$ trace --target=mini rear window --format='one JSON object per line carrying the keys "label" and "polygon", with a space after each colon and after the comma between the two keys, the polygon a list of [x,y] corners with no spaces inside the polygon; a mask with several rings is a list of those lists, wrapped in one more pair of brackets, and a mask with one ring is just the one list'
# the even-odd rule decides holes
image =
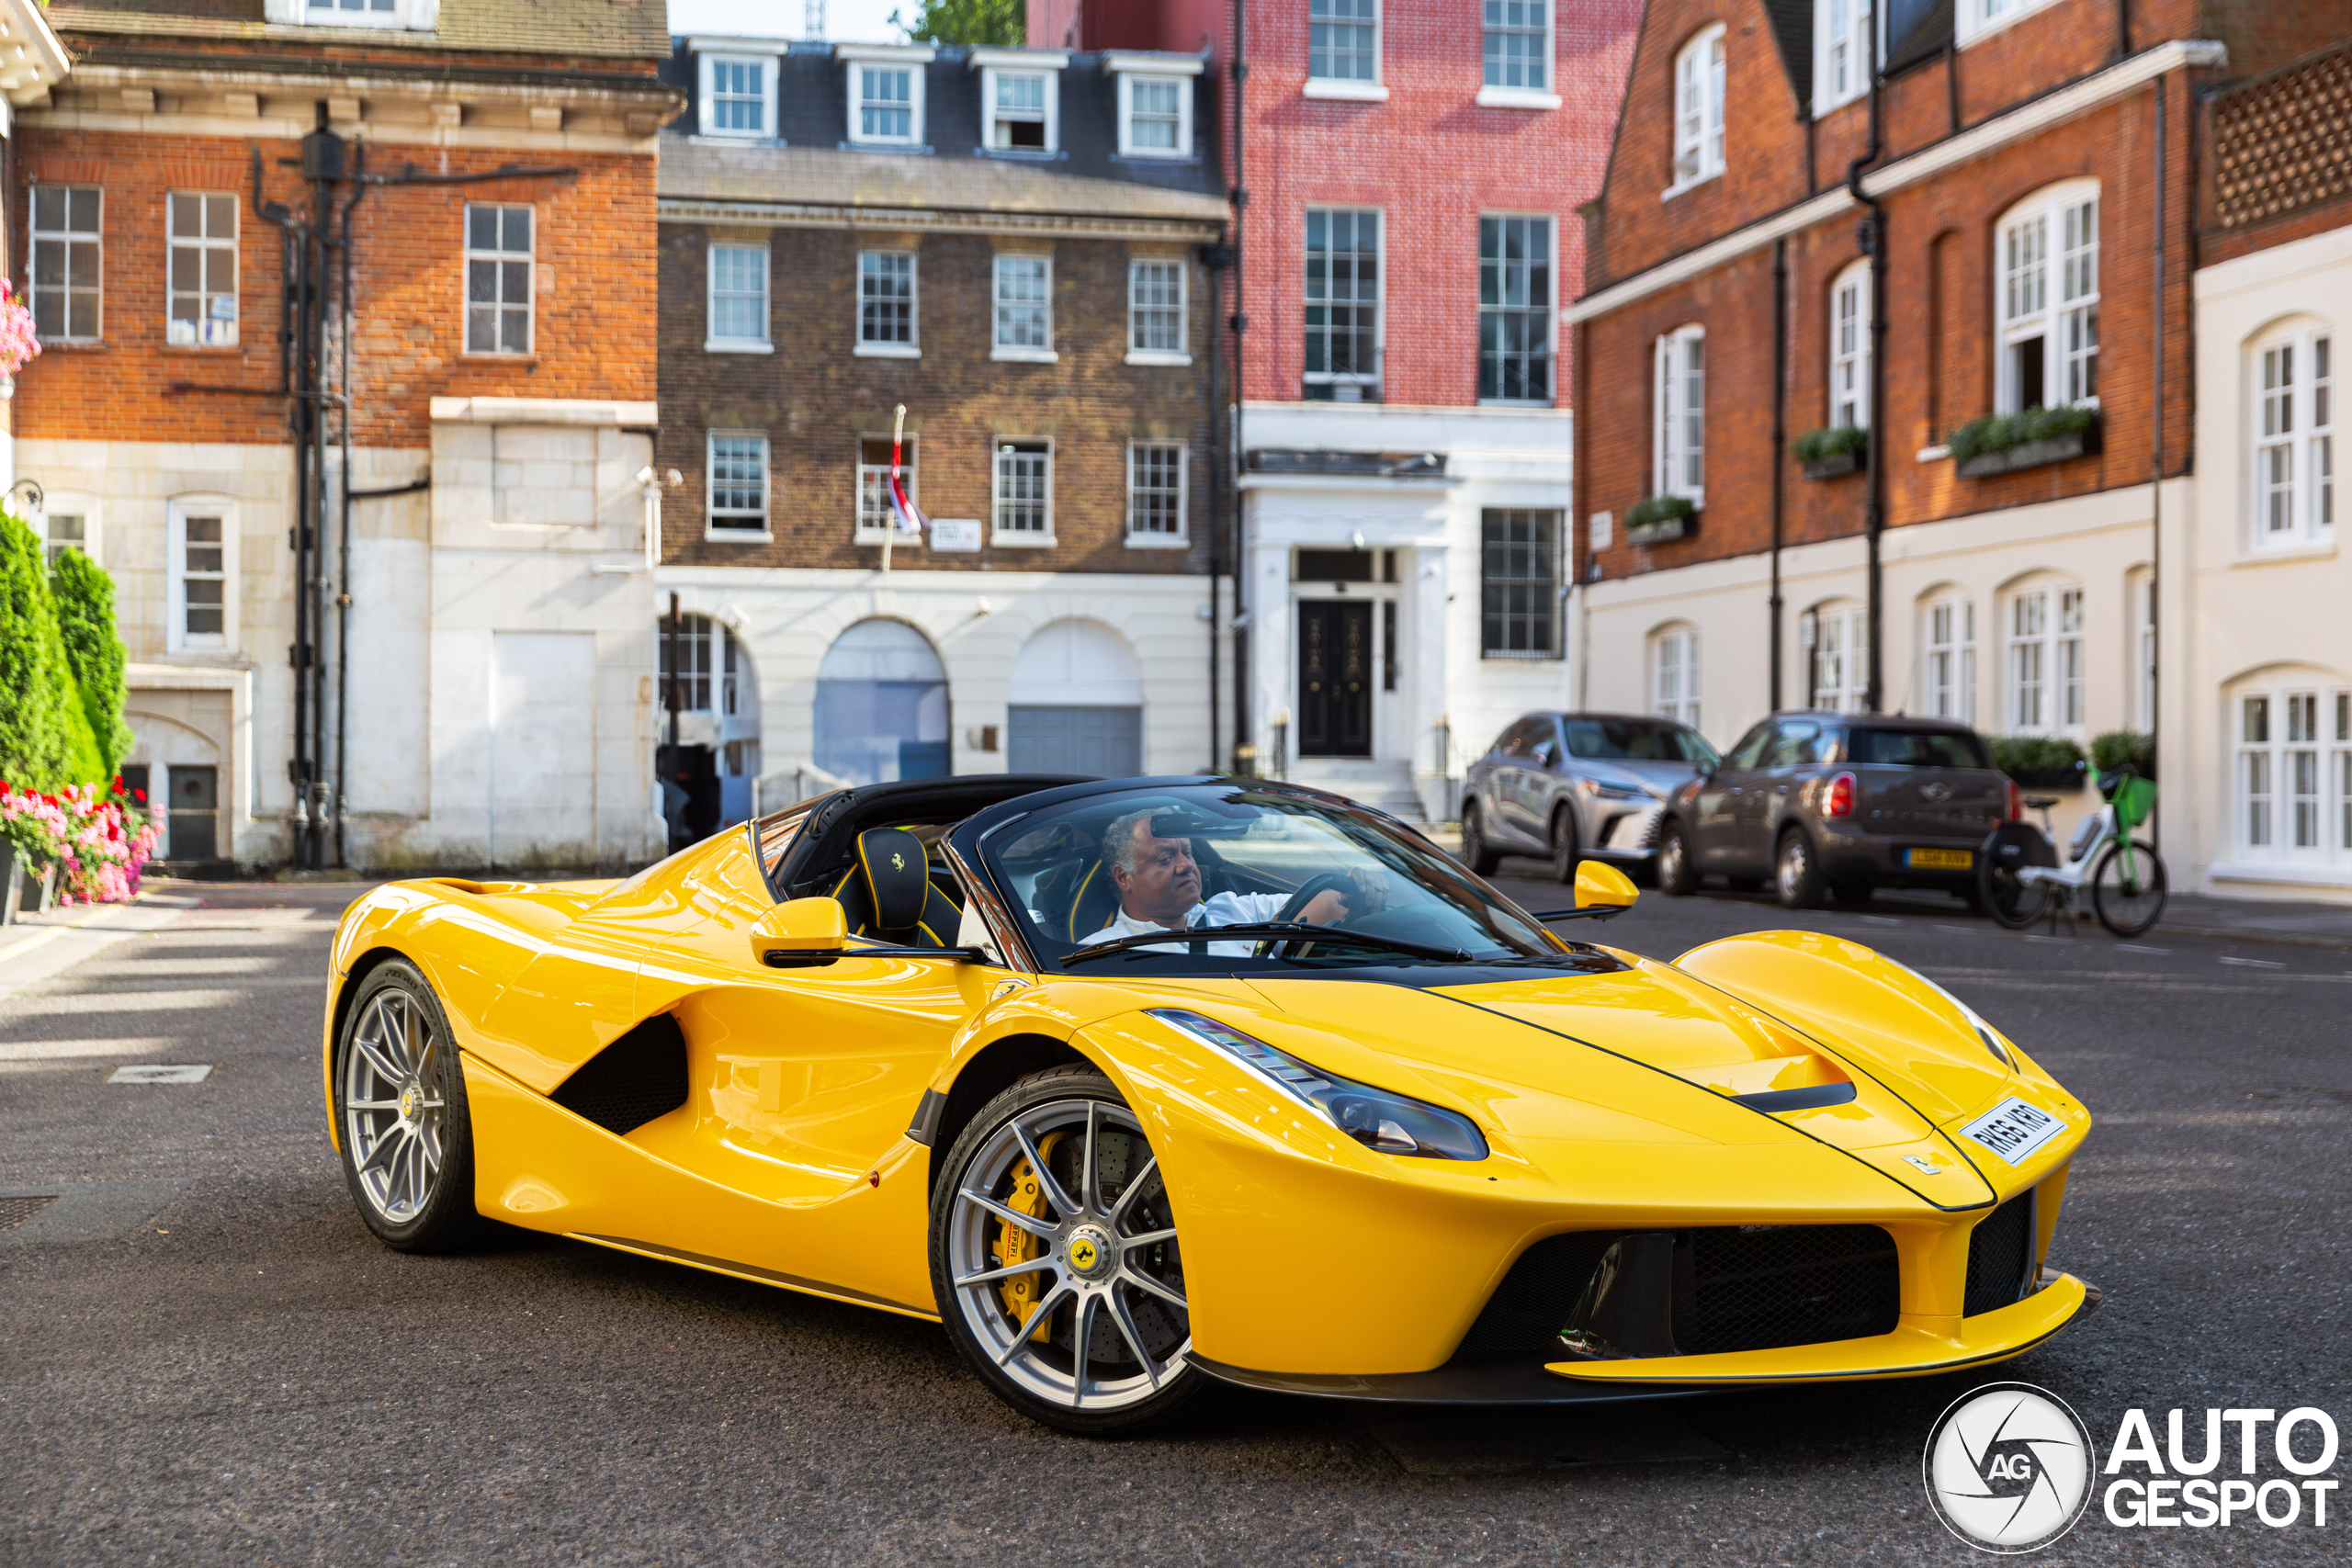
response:
{"label": "mini rear window", "polygon": [[1972,733],[1939,730],[1924,731],[1856,728],[1849,733],[1847,760],[1849,763],[1937,768],[1987,769],[1991,766],[1980,739]]}

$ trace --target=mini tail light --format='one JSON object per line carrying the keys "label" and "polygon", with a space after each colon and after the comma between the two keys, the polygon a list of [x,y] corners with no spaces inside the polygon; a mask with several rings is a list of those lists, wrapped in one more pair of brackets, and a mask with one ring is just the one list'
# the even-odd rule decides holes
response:
{"label": "mini tail light", "polygon": [[2006,795],[2005,820],[2019,820],[2022,815],[2021,794],[2018,784],[2012,779],[2006,782]]}
{"label": "mini tail light", "polygon": [[1850,817],[1854,812],[1855,776],[1849,773],[1842,773],[1831,778],[1826,794],[1824,815],[1833,818]]}

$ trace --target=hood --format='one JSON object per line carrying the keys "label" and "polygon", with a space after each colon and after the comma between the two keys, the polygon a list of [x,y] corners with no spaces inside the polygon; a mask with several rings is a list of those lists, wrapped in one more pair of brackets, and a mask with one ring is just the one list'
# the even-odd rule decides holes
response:
{"label": "hood", "polygon": [[1695,768],[1687,762],[1623,759],[1574,759],[1572,764],[1575,773],[1604,782],[1640,788],[1662,799],[1693,775]]}

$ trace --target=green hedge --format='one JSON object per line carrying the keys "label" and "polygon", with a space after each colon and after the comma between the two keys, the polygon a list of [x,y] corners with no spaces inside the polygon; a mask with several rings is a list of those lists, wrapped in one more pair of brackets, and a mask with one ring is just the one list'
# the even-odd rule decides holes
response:
{"label": "green hedge", "polygon": [[96,782],[75,776],[96,751],[88,743],[88,728],[69,671],[40,542],[22,520],[0,513],[0,780],[45,792],[69,783]]}
{"label": "green hedge", "polygon": [[112,779],[134,741],[124,716],[126,650],[117,630],[114,585],[109,575],[80,549],[63,551],[51,569],[51,585],[63,644],[103,779]]}
{"label": "green hedge", "polygon": [[2035,406],[2010,415],[1984,415],[1953,431],[1948,442],[1951,456],[1957,461],[1989,453],[2005,451],[2026,443],[2075,434],[2087,429],[2098,422],[2098,410],[2071,405],[2055,409]]}
{"label": "green hedge", "polygon": [[1868,432],[1860,426],[1847,425],[1815,429],[1803,434],[1792,445],[1792,455],[1801,462],[1817,462],[1847,454],[1862,452],[1868,446]]}
{"label": "green hedge", "polygon": [[2092,739],[2089,760],[2099,772],[2115,772],[2129,763],[2143,778],[2154,779],[2156,775],[2155,738],[2151,734],[2130,729],[2120,729],[2101,733]]}
{"label": "green hedge", "polygon": [[1995,766],[2007,773],[2046,773],[2076,767],[2085,761],[2081,748],[2070,739],[2049,737],[1996,737],[1987,741]]}

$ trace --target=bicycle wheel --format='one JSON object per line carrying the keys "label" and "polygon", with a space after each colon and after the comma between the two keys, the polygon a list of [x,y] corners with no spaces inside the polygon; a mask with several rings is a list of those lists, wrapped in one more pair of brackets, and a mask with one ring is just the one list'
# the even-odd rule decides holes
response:
{"label": "bicycle wheel", "polygon": [[2092,883],[2093,906],[2100,922],[2117,937],[2130,940],[2144,933],[2158,920],[2165,902],[2167,883],[2164,865],[2152,846],[2137,840],[2127,846],[2112,844],[2104,852],[2094,873]]}
{"label": "bicycle wheel", "polygon": [[1977,881],[1978,905],[1996,923],[2011,930],[2024,930],[2033,925],[2044,913],[2052,891],[2049,885],[2041,881],[2024,882],[2018,875],[2021,867],[1989,854],[1979,856]]}

